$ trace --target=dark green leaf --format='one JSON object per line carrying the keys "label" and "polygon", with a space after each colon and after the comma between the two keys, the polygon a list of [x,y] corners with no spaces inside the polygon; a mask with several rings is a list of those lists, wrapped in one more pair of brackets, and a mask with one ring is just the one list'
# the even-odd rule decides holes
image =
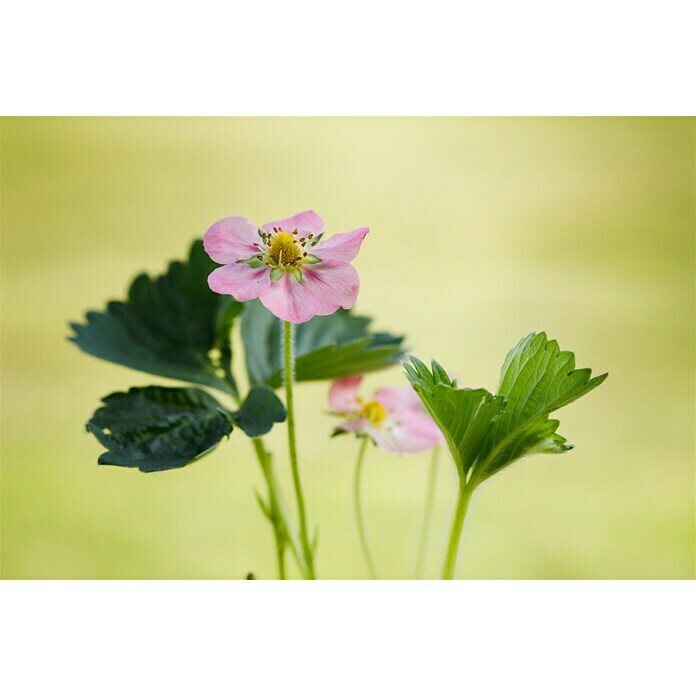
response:
{"label": "dark green leaf", "polygon": [[127,393],[114,393],[102,399],[105,405],[98,409],[87,424],[87,428],[109,450],[100,456],[99,463],[138,468],[143,472],[159,471],[182,467],[210,451],[222,437],[231,433],[233,422],[250,437],[259,437],[270,431],[274,423],[285,421],[285,408],[273,391],[264,387],[253,388],[238,412],[229,412],[210,395],[196,388],[168,388],[152,386],[141,388],[133,388]]}
{"label": "dark green leaf", "polygon": [[[401,344],[404,338],[385,333],[370,333],[369,326],[371,319],[357,316],[346,310],[338,310],[334,315],[317,317],[296,327],[295,347],[296,361],[296,377],[298,381],[323,380],[384,369],[398,361],[402,354]],[[258,301],[246,302],[241,321],[241,328],[249,377],[252,384],[264,384],[274,388],[280,387],[282,381],[281,340],[281,322]]]}
{"label": "dark green leaf", "polygon": [[250,391],[240,410],[232,415],[234,422],[250,437],[255,438],[260,437],[270,431],[274,423],[283,422],[286,416],[286,411],[281,401],[271,389],[264,387],[254,387]]}
{"label": "dark green leaf", "polygon": [[103,399],[104,406],[98,409],[87,424],[87,428],[108,450],[99,457],[100,464],[139,468],[142,472],[154,472],[182,467],[204,455],[216,446],[222,437],[228,435],[232,429],[231,415],[209,394],[195,388],[169,388],[150,386],[112,394]]}
{"label": "dark green leaf", "polygon": [[542,333],[529,335],[510,351],[503,366],[499,394],[495,397],[484,389],[458,389],[441,366],[433,360],[431,371],[418,358],[411,358],[411,364],[405,364],[407,376],[427,409],[443,432],[462,476],[479,483],[523,456],[537,452],[560,453],[571,449],[564,438],[556,433],[560,422],[548,418],[550,413],[574,401],[598,386],[607,378],[606,373],[592,379],[590,369],[575,370],[574,353],[560,351],[556,341],[551,341]]}
{"label": "dark green leaf", "polygon": [[216,266],[205,252],[199,239],[191,247],[189,258],[186,262],[172,262],[165,274],[152,278],[144,273],[136,277],[129,288],[127,301],[109,302],[105,310],[87,312],[85,324],[71,324],[75,334],[69,338],[83,351],[99,358],[145,372],[213,387],[236,395],[237,391],[231,372],[230,331],[235,318],[244,306],[230,297],[212,293],[207,284],[207,277]]}

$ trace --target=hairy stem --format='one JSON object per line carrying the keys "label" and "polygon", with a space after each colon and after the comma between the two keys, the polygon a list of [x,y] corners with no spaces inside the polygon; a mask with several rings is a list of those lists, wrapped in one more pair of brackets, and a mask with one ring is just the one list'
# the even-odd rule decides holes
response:
{"label": "hairy stem", "polygon": [[468,486],[461,476],[455,513],[442,574],[442,579],[448,580],[453,579],[456,567],[458,553],[464,522],[466,516],[474,486],[472,485]]}
{"label": "hairy stem", "polygon": [[423,518],[416,562],[416,568],[415,575],[418,580],[422,577],[423,569],[425,563],[435,495],[437,475],[438,462],[440,451],[440,447],[435,447],[432,451],[428,477]]}
{"label": "hairy stem", "polygon": [[293,391],[294,376],[293,323],[285,321],[284,326],[284,379],[285,385],[289,451],[293,482],[298,507],[299,525],[299,534],[303,557],[308,579],[316,578],[314,566],[313,550],[309,540],[304,499],[300,479],[296,445]]}
{"label": "hairy stem", "polygon": [[355,471],[353,491],[354,495],[354,507],[359,538],[363,554],[368,568],[369,574],[371,579],[377,579],[377,574],[371,552],[365,524],[361,490],[361,474],[366,451],[370,438],[364,437],[360,446],[357,459]]}

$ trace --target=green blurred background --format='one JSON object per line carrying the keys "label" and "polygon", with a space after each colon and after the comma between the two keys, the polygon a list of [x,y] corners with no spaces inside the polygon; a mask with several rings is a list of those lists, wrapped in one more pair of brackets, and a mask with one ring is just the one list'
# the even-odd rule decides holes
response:
{"label": "green blurred background", "polygon": [[[362,280],[358,311],[375,316],[376,327],[406,333],[411,350],[422,358],[436,357],[466,385],[495,388],[506,350],[530,330],[544,330],[577,355],[577,363],[611,375],[600,389],[560,412],[561,431],[577,448],[564,456],[536,456],[514,465],[478,491],[467,519],[458,576],[476,578],[693,578],[695,573],[694,352],[695,121],[691,119],[401,118],[11,118],[2,120],[2,575],[6,578],[242,578],[250,571],[263,578],[275,575],[272,537],[251,493],[263,484],[249,443],[237,432],[211,455],[184,469],[151,475],[95,464],[102,449],[83,427],[102,395],[131,386],[167,382],[85,356],[65,340],[68,321],[121,295],[137,270],[161,271],[169,259],[183,257],[192,239],[224,215],[245,215],[260,224],[313,206],[324,218],[331,233],[369,224],[373,230],[355,263]],[[327,383],[299,386],[299,446],[311,521],[321,527],[317,570],[324,579],[365,576],[352,519],[350,484],[358,444],[352,438],[327,439],[335,421],[325,414]],[[367,514],[381,575],[394,578],[412,577],[429,455],[395,456],[372,449],[365,470]],[[452,463],[442,459],[428,565],[431,577],[439,571],[452,508],[455,478]],[[269,437],[286,489],[290,493],[284,426]],[[367,378],[367,390],[382,384],[406,384],[398,367]]]}

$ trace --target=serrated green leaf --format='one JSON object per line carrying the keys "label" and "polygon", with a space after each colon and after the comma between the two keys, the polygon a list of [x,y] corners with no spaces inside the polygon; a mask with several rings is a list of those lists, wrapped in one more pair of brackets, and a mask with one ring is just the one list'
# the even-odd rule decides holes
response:
{"label": "serrated green leaf", "polygon": [[[527,422],[515,431],[514,435],[504,439],[492,456],[483,458],[477,477],[481,482],[524,456],[536,453],[562,453],[573,448],[574,446],[566,444],[566,439],[556,433],[559,424],[559,420],[553,420],[546,417],[542,417]],[[481,456],[485,457],[485,449]]]}
{"label": "serrated green leaf", "polygon": [[[575,357],[571,351],[561,351],[556,340],[548,340],[544,332],[537,334],[533,333],[524,338],[509,352],[502,369],[499,392],[507,401],[504,411],[495,423],[480,455],[480,477],[486,478],[528,453],[536,451],[553,452],[562,452],[571,448],[564,445],[565,439],[555,434],[559,422],[549,420],[548,415],[586,394],[601,384],[607,377],[606,373],[592,378],[590,368],[575,369]],[[543,444],[549,438],[556,438],[558,446],[544,449]]]}
{"label": "serrated green leaf", "polygon": [[112,394],[103,399],[104,406],[98,409],[87,424],[87,429],[109,450],[100,456],[99,463],[128,467],[137,467],[143,472],[159,471],[182,467],[211,450],[223,436],[230,434],[234,423],[250,437],[259,437],[269,432],[275,423],[285,421],[286,413],[283,404],[273,391],[262,386],[251,389],[239,412],[229,412],[215,398],[199,389],[150,386]]}
{"label": "serrated green leaf", "polygon": [[433,361],[432,371],[421,361],[413,357],[404,366],[409,380],[445,436],[464,481],[473,481],[474,486],[525,455],[539,452],[560,453],[572,448],[557,432],[559,421],[549,419],[549,414],[579,398],[601,384],[607,378],[606,373],[592,379],[590,369],[575,370],[574,353],[560,351],[556,341],[551,341],[543,333],[526,336],[510,351],[503,366],[498,396],[494,396],[483,389],[458,389],[438,362]]}
{"label": "serrated green leaf", "polygon": [[104,406],[97,410],[87,424],[87,428],[108,451],[99,456],[99,464],[138,468],[143,472],[161,471],[182,467],[212,450],[224,436],[229,435],[232,429],[231,415],[209,394],[195,388],[168,388],[151,386],[142,388],[132,388],[126,393],[120,392],[111,394],[103,399]]}
{"label": "serrated green leaf", "polygon": [[445,384],[451,387],[451,382],[447,373],[441,365],[437,361],[433,359],[431,362],[432,374],[437,383]]}
{"label": "serrated green leaf", "polygon": [[505,415],[498,427],[512,426],[533,416],[554,411],[572,402],[601,384],[606,379],[607,373],[591,379],[590,368],[575,369],[575,357],[571,351],[561,351],[556,340],[547,340],[546,333],[537,334],[533,333],[523,339],[509,352],[502,370],[498,393],[506,397],[508,404]]}
{"label": "serrated green leaf", "polygon": [[136,277],[129,288],[127,300],[120,302],[110,302],[104,310],[87,312],[85,324],[71,323],[74,335],[68,338],[83,351],[96,357],[143,372],[217,388],[236,396],[237,390],[231,371],[230,331],[235,318],[244,307],[231,297],[214,294],[207,285],[207,277],[216,266],[206,254],[201,241],[197,240],[191,248],[188,260],[184,262],[173,261],[164,275],[152,278],[144,273]]}
{"label": "serrated green leaf", "polygon": [[[385,333],[371,333],[368,328],[371,321],[368,317],[359,317],[346,310],[339,310],[332,315],[316,317],[308,322],[295,326],[296,380],[301,381],[324,380],[383,369],[396,363],[402,355],[401,344],[404,338]],[[282,382],[281,361],[281,322],[258,301],[246,302],[241,321],[241,330],[250,382],[256,385],[266,385],[277,389]]]}
{"label": "serrated green leaf", "polygon": [[438,384],[422,362],[420,364],[430,377],[414,381],[409,374],[409,378],[425,407],[443,433],[460,472],[465,477],[475,463],[479,452],[494,422],[504,407],[504,398],[495,397],[484,389],[457,389],[447,384]]}

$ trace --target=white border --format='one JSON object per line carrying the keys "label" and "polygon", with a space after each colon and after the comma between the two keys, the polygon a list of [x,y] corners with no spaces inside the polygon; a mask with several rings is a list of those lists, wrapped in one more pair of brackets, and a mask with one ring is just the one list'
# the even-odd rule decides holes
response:
{"label": "white border", "polygon": [[[314,114],[319,115],[410,114],[694,114],[695,106],[692,2],[486,2],[477,5],[433,0],[426,4],[358,0],[342,4],[322,2],[209,2],[39,2],[28,0],[3,8],[0,60],[3,67],[1,114]],[[693,688],[694,582],[530,583],[221,583],[217,582],[83,583],[5,582],[0,585],[0,649],[3,691],[14,696],[42,693],[101,694],[329,694],[532,693],[536,695],[689,693]]]}
{"label": "white border", "polygon": [[18,695],[62,692],[105,696],[129,694],[295,694],[333,696],[364,694],[519,694],[582,696],[589,694],[691,694],[695,680],[693,666],[693,627],[696,623],[696,585],[692,582],[317,582],[6,582],[0,585],[2,680],[4,693]]}
{"label": "white border", "polygon": [[561,3],[550,0],[469,2],[446,0],[412,3],[402,0],[353,0],[348,4],[313,0],[245,2],[202,0],[192,3],[127,0],[108,2],[26,0],[4,6],[0,54],[3,71],[0,114],[173,115],[225,114],[240,115],[419,115],[452,114],[485,115],[692,114],[696,113],[693,67],[696,63],[693,2],[673,0],[657,2],[594,0]]}

